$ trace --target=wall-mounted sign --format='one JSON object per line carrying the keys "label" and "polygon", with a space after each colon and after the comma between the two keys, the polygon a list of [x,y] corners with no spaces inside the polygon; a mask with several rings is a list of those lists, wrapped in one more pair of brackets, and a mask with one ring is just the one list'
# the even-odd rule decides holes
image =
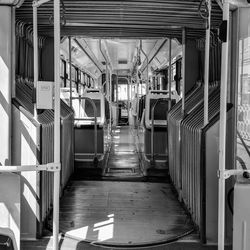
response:
{"label": "wall-mounted sign", "polygon": [[53,92],[54,82],[42,81],[38,81],[37,84],[37,109],[52,109],[53,107]]}

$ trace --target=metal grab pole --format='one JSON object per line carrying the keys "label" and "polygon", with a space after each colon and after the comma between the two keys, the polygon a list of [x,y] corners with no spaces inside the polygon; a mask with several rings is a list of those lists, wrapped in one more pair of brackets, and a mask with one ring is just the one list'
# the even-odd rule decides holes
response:
{"label": "metal grab pole", "polygon": [[152,119],[151,126],[151,164],[155,163],[154,162],[154,113],[155,107],[158,101],[158,99],[152,108],[151,111],[151,121]]}
{"label": "metal grab pole", "polygon": [[221,77],[220,100],[220,112],[219,143],[219,180],[218,213],[218,250],[224,250],[225,226],[225,180],[223,174],[225,170],[226,148],[226,122],[227,100],[227,95],[228,61],[228,54],[229,46],[228,48],[229,30],[229,4],[228,0],[225,0],[223,4],[223,21],[227,21],[227,34],[226,41],[222,43],[222,49],[221,72]]}
{"label": "metal grab pole", "polygon": [[137,97],[136,102],[136,125],[135,123],[137,131],[137,137],[139,134],[139,121],[138,123],[139,117],[139,111],[138,113],[139,109],[139,77],[138,73],[139,73],[138,67],[137,66],[136,77],[137,84],[136,91],[137,94],[136,99]]}
{"label": "metal grab pole", "polygon": [[71,45],[71,38],[70,36],[68,37],[69,43],[69,72],[70,88],[70,106],[72,109],[72,66],[71,68],[72,60]]}
{"label": "metal grab pole", "polygon": [[[34,56],[34,88],[35,92],[37,90],[38,74],[38,39],[37,16],[37,7],[36,7],[33,2],[33,38]],[[35,102],[34,105],[34,118],[37,119],[37,106]]]}
{"label": "metal grab pole", "polygon": [[206,30],[206,34],[205,53],[205,62],[204,81],[204,126],[208,124],[208,104],[209,106],[208,100],[209,92],[208,88],[209,84],[209,58],[210,40],[210,32],[211,14],[211,0],[207,0],[208,14],[208,21],[207,19],[208,26]]}
{"label": "metal grab pole", "polygon": [[172,79],[171,70],[171,60],[172,54],[171,56],[172,44],[172,40],[170,37],[169,42],[169,77],[168,81],[169,95],[169,106],[168,108],[170,111],[171,107],[171,77]]}
{"label": "metal grab pole", "polygon": [[[55,84],[54,89],[55,106],[54,109],[54,162],[59,164],[60,160],[60,0],[54,0],[54,80]],[[56,171],[54,174],[54,185],[53,208],[53,250],[58,250],[59,223],[59,202],[60,180],[60,171]]]}
{"label": "metal grab pole", "polygon": [[112,114],[112,72],[110,68],[110,74],[109,89],[109,98],[110,104],[109,102],[110,106],[110,122],[109,120],[110,124],[110,133],[112,136],[112,118],[111,120]]}
{"label": "metal grab pole", "polygon": [[144,55],[146,59],[147,67],[147,74],[146,72],[147,76],[147,82],[146,93],[150,92],[149,91],[149,75],[148,77],[149,71],[149,67],[148,69],[149,65],[148,60],[149,62],[147,54],[145,52],[142,47],[142,40],[140,40],[140,49]]}
{"label": "metal grab pole", "polygon": [[[104,53],[103,52],[101,43],[101,39],[99,39],[99,49],[105,61],[106,67],[105,77],[106,79],[106,90],[107,94],[110,94],[110,91],[108,89],[110,88],[110,84],[108,84],[108,61]],[[108,99],[109,103],[109,110],[110,108],[109,113],[110,117],[109,118],[109,129],[110,139],[111,137],[112,132],[111,129],[111,117],[112,113],[110,101],[110,95]]]}
{"label": "metal grab pole", "polygon": [[186,50],[186,31],[185,26],[182,30],[182,113],[185,114],[185,66]]}

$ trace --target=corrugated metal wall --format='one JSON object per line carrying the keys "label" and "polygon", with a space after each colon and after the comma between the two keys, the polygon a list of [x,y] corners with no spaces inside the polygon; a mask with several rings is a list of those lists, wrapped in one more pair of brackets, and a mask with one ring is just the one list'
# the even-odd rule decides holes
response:
{"label": "corrugated metal wall", "polygon": [[[207,181],[212,179],[217,184],[216,170],[218,167],[218,162],[213,167],[214,169],[209,170],[203,161],[206,159],[206,152],[205,145],[206,141],[205,136],[205,132],[208,127],[218,121],[220,104],[220,89],[219,85],[211,85],[209,91],[209,124],[204,127],[204,98],[203,100],[204,91],[203,87],[194,88],[187,96],[186,101],[186,113],[183,115],[180,102],[170,111],[168,118],[169,140],[169,170],[172,181],[179,195],[179,198],[183,201],[191,216],[203,235],[203,240],[206,240],[205,226],[206,220],[206,209],[204,206],[210,207],[212,209],[215,204],[207,203],[208,195],[205,186]],[[212,141],[215,145],[216,137],[206,139]],[[210,187],[210,189],[215,189],[214,197],[216,197],[216,187]],[[214,159],[217,159],[217,155],[214,155]],[[213,151],[218,152],[218,148]],[[217,228],[217,223],[214,227]]]}
{"label": "corrugated metal wall", "polygon": [[[61,192],[66,184],[74,169],[73,148],[73,122],[74,114],[72,110],[61,100],[61,141],[62,139],[61,148],[61,162],[62,166],[61,173]],[[36,146],[37,148],[36,157],[38,163],[43,164],[53,162],[54,130],[54,115],[53,110],[46,110],[38,114],[37,122],[40,126],[40,135],[36,135],[40,138]],[[40,199],[38,203],[40,206],[40,212],[41,222],[45,221],[52,207],[53,199],[53,173],[47,172],[39,172],[40,184]],[[22,79],[18,79],[16,83],[16,98],[13,100],[16,106],[20,105],[29,113],[32,118],[33,114],[33,105],[32,101],[33,83]],[[15,137],[14,142],[15,144]]]}

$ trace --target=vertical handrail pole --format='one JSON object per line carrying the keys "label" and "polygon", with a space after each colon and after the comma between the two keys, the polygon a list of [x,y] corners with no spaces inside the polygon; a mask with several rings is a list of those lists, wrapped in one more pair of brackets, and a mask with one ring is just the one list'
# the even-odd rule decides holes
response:
{"label": "vertical handrail pole", "polygon": [[115,112],[116,116],[116,120],[117,119],[116,123],[118,126],[118,118],[117,118],[119,113],[119,109],[118,94],[118,71],[117,69],[116,75],[116,77],[117,75],[115,84],[116,86],[114,96],[116,96],[116,114]]}
{"label": "vertical handrail pole", "polygon": [[94,144],[94,152],[95,150],[94,155],[95,159],[97,156],[97,109],[95,104],[93,100],[91,99],[89,100],[91,100],[94,111],[94,141],[95,139]]}
{"label": "vertical handrail pole", "polygon": [[153,107],[152,106],[151,113],[151,162],[155,161],[154,160],[154,113],[155,107],[158,101],[158,99]]}
{"label": "vertical handrail pole", "polygon": [[[54,93],[55,102],[54,100],[55,105],[54,110],[54,163],[60,163],[60,0],[54,0],[54,86]],[[59,223],[59,202],[60,180],[60,171],[56,171],[54,174],[54,184],[53,207],[53,250],[58,250]]]}
{"label": "vertical handrail pole", "polygon": [[139,133],[139,121],[138,123],[139,117],[139,111],[138,113],[139,109],[139,77],[138,72],[139,74],[138,66],[137,68],[136,74],[137,86],[136,91],[137,95],[136,106],[136,122],[137,134],[138,137]]}
{"label": "vertical handrail pole", "polygon": [[186,29],[187,28],[183,27],[182,32],[182,113],[185,114],[185,68],[186,64],[185,66],[186,50]]}
{"label": "vertical handrail pole", "polygon": [[108,77],[109,79],[108,72],[108,68],[107,61],[105,58],[106,64],[106,92],[107,98],[109,109],[109,117],[108,130],[110,138],[111,138],[111,132],[110,123],[111,117],[110,102],[109,89],[110,85],[109,87],[109,82]]}
{"label": "vertical handrail pole", "polygon": [[[37,90],[38,74],[38,35],[37,18],[37,8],[35,5],[36,2],[34,0],[33,5],[33,38],[34,56],[34,87],[35,95]],[[37,119],[37,106],[35,102],[34,105],[34,118]]]}
{"label": "vertical handrail pole", "polygon": [[228,0],[223,1],[223,21],[227,21],[227,30],[226,41],[222,43],[222,49],[221,72],[221,77],[220,100],[220,119],[219,136],[220,134],[219,141],[219,180],[218,213],[218,250],[224,250],[225,226],[225,180],[223,174],[225,170],[226,148],[226,122],[227,100],[227,91],[228,69],[228,54],[229,46],[228,48],[229,30],[229,4]]}
{"label": "vertical handrail pole", "polygon": [[112,114],[112,72],[110,68],[109,84],[109,97],[110,113],[110,122],[109,120],[110,124],[110,133],[112,136],[112,118],[111,120]]}
{"label": "vertical handrail pole", "polygon": [[[12,58],[11,67],[11,73],[12,71],[11,78],[12,86],[11,93],[11,97],[14,98],[16,97],[16,70],[15,66],[16,62],[16,50],[17,52],[16,45],[16,39],[13,38],[16,38],[16,10],[15,8],[11,8],[12,16],[12,22],[11,20],[12,25],[11,29],[12,37],[12,50],[11,54]],[[19,28],[20,30],[20,27]]]}
{"label": "vertical handrail pole", "polygon": [[68,37],[69,43],[69,72],[70,88],[70,106],[72,109],[72,70],[71,66],[72,64],[72,60],[71,45],[71,38],[70,36]]}
{"label": "vertical handrail pole", "polygon": [[118,75],[118,70],[117,72],[116,85],[116,96],[117,108],[118,106],[118,80],[119,76]]}
{"label": "vertical handrail pole", "polygon": [[129,79],[130,78],[126,77],[127,83],[127,111],[129,115],[129,108],[130,98],[129,85],[130,84]]}
{"label": "vertical handrail pole", "polygon": [[168,108],[170,111],[171,107],[171,77],[172,79],[171,70],[171,60],[172,54],[171,56],[172,46],[172,40],[170,37],[169,42],[169,76],[168,81],[169,97],[169,104]]}
{"label": "vertical handrail pole", "polygon": [[109,110],[110,108],[109,113],[110,114],[109,121],[109,132],[110,138],[112,133],[111,128],[111,115],[112,113],[110,101],[110,95],[109,97],[110,93],[109,88],[110,88],[110,84],[108,84],[108,61],[104,53],[103,52],[101,44],[101,39],[99,39],[99,49],[105,61],[106,67],[106,72],[105,76],[106,82],[106,91],[108,96],[109,106]]}
{"label": "vertical handrail pole", "polygon": [[[142,40],[140,40],[140,49],[144,55],[146,59],[147,66],[147,70],[146,75],[147,73],[147,79],[146,77],[147,81],[146,90],[146,94],[148,94],[149,90],[149,75],[148,77],[149,73],[149,60],[147,55],[143,49],[142,46]],[[143,74],[143,71],[142,72]]]}
{"label": "vertical handrail pole", "polygon": [[207,0],[208,13],[207,26],[206,33],[205,52],[205,61],[204,80],[204,126],[208,124],[208,107],[209,103],[208,102],[209,92],[208,88],[209,84],[209,59],[210,41],[210,32],[211,14],[211,0]]}

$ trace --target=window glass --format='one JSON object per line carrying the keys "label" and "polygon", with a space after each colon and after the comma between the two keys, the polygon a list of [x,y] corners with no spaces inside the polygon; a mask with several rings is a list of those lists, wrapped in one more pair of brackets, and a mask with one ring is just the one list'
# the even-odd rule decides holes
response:
{"label": "window glass", "polygon": [[238,50],[238,73],[237,80],[238,82],[237,97],[237,145],[236,160],[237,168],[244,168],[244,166],[250,169],[250,158],[249,154],[250,148],[250,8],[240,9],[240,16]]}

